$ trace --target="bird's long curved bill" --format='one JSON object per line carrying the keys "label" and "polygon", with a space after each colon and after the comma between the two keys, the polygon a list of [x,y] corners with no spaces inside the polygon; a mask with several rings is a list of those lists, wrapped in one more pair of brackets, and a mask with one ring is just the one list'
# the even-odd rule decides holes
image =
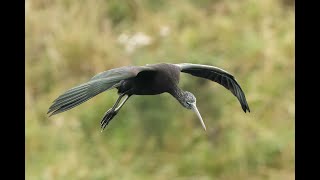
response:
{"label": "bird's long curved bill", "polygon": [[201,123],[203,128],[204,128],[205,131],[206,129],[206,127],[204,122],[197,108],[195,103],[192,103],[194,104],[190,104],[192,105],[192,109],[194,110],[198,117]]}

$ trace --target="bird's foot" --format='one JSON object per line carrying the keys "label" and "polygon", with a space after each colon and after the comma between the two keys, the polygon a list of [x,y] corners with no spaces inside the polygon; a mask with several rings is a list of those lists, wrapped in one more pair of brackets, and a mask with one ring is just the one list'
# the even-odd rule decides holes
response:
{"label": "bird's foot", "polygon": [[118,112],[119,111],[116,111],[111,108],[112,109],[110,109],[105,113],[103,118],[100,123],[101,125],[102,131],[101,129],[101,133],[109,123]]}

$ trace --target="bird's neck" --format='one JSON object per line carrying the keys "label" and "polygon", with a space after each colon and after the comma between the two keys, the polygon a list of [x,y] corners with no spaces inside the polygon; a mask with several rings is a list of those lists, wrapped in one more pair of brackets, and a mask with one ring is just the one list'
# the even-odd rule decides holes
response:
{"label": "bird's neck", "polygon": [[185,93],[182,89],[177,86],[175,86],[169,93],[179,101],[181,105],[185,106],[185,102],[184,97],[183,99]]}

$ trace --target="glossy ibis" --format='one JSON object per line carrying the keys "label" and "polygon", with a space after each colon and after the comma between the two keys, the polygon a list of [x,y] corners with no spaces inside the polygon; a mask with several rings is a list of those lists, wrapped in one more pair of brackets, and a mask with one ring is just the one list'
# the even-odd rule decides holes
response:
{"label": "glossy ibis", "polygon": [[[105,113],[101,123],[102,131],[118,112],[128,99],[133,95],[157,95],[165,92],[169,93],[178,100],[183,107],[194,110],[198,117],[205,131],[206,127],[196,106],[196,99],[194,95],[188,91],[184,91],[178,87],[180,72],[188,73],[195,76],[211,80],[220,84],[232,92],[238,99],[244,112],[250,111],[245,95],[240,86],[232,75],[224,70],[217,67],[207,65],[193,64],[188,63],[176,64],[160,63],[162,64],[157,64],[142,66],[128,66],[112,69],[98,74],[93,77],[87,82],[70,89],[56,99],[48,111],[52,115],[66,111],[84,102],[102,92],[108,90],[115,88],[118,90],[119,97],[113,106]],[[124,98],[122,102],[120,104],[121,98]]]}

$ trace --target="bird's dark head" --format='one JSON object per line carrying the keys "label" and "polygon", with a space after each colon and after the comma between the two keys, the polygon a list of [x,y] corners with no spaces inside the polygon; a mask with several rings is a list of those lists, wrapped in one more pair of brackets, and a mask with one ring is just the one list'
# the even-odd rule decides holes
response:
{"label": "bird's dark head", "polygon": [[197,115],[204,129],[206,130],[206,127],[198,110],[196,104],[196,97],[190,92],[186,91],[183,93],[183,97],[181,103],[184,107],[188,109],[192,109]]}

